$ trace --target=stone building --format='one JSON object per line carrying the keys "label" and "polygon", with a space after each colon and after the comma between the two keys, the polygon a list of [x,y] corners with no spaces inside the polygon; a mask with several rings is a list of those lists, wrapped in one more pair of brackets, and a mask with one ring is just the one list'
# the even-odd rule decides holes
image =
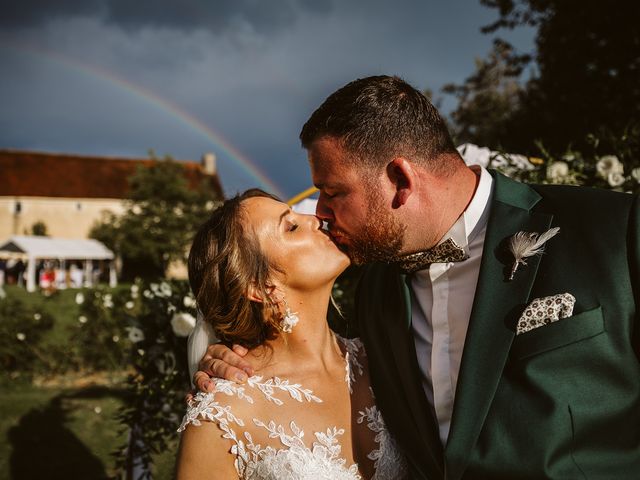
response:
{"label": "stone building", "polygon": [[[150,165],[153,160],[118,158],[8,150],[0,150],[0,241],[14,235],[27,235],[32,233],[32,228],[38,221],[45,224],[48,236],[59,238],[78,239],[87,238],[91,228],[101,217],[103,211],[108,210],[116,214],[124,213],[124,203],[129,191],[128,179],[140,165]],[[189,184],[195,187],[205,178],[209,180],[220,199],[224,195],[216,170],[215,155],[205,154],[201,162],[182,162],[186,167],[186,176]]]}

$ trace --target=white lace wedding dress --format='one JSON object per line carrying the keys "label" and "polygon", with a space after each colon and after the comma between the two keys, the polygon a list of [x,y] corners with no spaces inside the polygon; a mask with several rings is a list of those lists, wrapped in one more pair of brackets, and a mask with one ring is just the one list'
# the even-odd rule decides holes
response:
{"label": "white lace wedding dress", "polygon": [[[235,467],[240,479],[305,480],[353,480],[365,478],[380,480],[391,480],[408,478],[405,460],[386,428],[370,388],[365,351],[360,341],[338,338],[345,360],[345,388],[349,389],[351,404],[351,417],[345,419],[351,426],[351,439],[344,438],[346,425],[322,425],[322,415],[314,413],[314,407],[319,407],[323,400],[300,384],[276,377],[266,379],[261,376],[250,377],[245,385],[241,385],[225,380],[215,380],[215,390],[211,393],[198,393],[190,405],[178,431],[182,431],[190,424],[199,426],[202,420],[214,422],[220,428],[222,437],[229,440],[231,454],[235,456]],[[268,418],[255,418],[255,412],[269,412]],[[251,433],[247,430],[248,416],[254,426]],[[352,455],[346,455],[347,449],[352,450]]]}

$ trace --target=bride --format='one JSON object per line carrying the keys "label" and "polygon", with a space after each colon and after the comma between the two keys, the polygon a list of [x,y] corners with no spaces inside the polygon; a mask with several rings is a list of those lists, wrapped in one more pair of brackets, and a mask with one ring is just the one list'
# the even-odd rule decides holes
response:
{"label": "bride", "polygon": [[225,202],[200,229],[194,240],[189,257],[189,279],[205,321],[212,327],[217,337],[227,344],[240,344],[250,350],[246,358],[255,372],[244,385],[214,378],[207,393],[200,392],[191,400],[180,429],[182,433],[176,474],[179,480],[215,478],[270,479],[397,479],[406,477],[404,460],[386,429],[381,415],[376,406],[370,386],[366,354],[360,341],[339,338],[329,329],[326,319],[333,283],[350,262],[321,228],[321,222],[314,216],[294,213],[288,206],[262,191],[254,189]]}

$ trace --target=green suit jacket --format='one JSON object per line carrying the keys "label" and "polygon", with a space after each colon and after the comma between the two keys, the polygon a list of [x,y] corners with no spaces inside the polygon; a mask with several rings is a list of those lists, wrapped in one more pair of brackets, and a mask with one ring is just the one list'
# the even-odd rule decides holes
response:
{"label": "green suit jacket", "polygon": [[[392,265],[375,264],[367,267],[360,282],[356,303],[361,336],[367,348],[376,398],[389,427],[407,453],[414,478],[437,479],[525,479],[640,478],[640,336],[637,307],[640,296],[640,214],[637,196],[577,187],[555,186],[526,186],[492,171],[495,181],[479,277],[462,359],[449,437],[445,447],[440,443],[433,412],[424,394],[412,335],[409,280]],[[516,324],[526,305],[536,298],[567,292],[576,297],[573,316],[516,336]],[[518,231],[541,232],[560,226],[560,233],[546,244],[545,253],[528,261],[527,266],[520,268],[511,282],[506,279],[512,263],[505,241]]]}

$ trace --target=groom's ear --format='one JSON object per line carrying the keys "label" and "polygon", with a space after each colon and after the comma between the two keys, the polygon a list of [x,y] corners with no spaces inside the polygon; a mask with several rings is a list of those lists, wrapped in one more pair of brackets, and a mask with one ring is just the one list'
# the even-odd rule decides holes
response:
{"label": "groom's ear", "polygon": [[393,200],[393,208],[398,208],[406,203],[414,191],[416,177],[416,173],[411,163],[402,157],[395,157],[387,166],[387,173],[388,177],[395,189],[395,194]]}

